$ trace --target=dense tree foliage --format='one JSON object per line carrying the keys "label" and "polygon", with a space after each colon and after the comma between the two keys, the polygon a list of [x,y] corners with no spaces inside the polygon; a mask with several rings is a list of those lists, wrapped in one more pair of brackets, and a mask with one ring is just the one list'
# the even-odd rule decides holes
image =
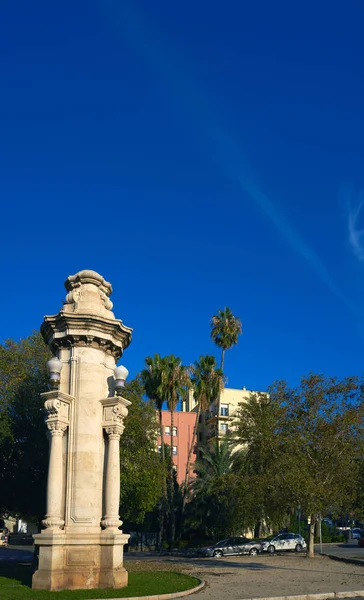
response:
{"label": "dense tree foliage", "polygon": [[18,342],[7,340],[0,348],[0,489],[0,511],[4,514],[20,514],[26,517],[39,519],[45,514],[46,484],[46,476],[48,465],[48,442],[45,434],[44,417],[40,393],[48,390],[48,379],[45,365],[51,355],[38,332]]}
{"label": "dense tree foliage", "polygon": [[266,396],[260,394],[251,397],[248,403],[242,404],[237,422],[237,441],[246,445],[247,451],[243,470],[244,476],[250,480],[254,490],[254,504],[258,505],[260,517],[268,520],[291,509],[298,508],[311,518],[309,556],[313,556],[314,527],[318,517],[330,511],[340,511],[343,506],[349,508],[357,504],[359,487],[352,482],[359,482],[363,462],[364,426],[364,388],[362,380],[353,377],[340,380],[319,375],[312,375],[303,378],[298,389],[291,389],[283,381],[273,385]]}
{"label": "dense tree foliage", "polygon": [[132,402],[129,408],[129,414],[125,422],[125,429],[120,441],[121,465],[121,480],[120,484],[121,494],[120,498],[122,519],[139,524],[143,522],[147,513],[152,511],[163,494],[163,481],[166,475],[166,468],[157,451],[157,442],[158,426],[155,410],[152,404],[143,400],[144,388],[141,382],[138,378],[125,385],[124,397]]}

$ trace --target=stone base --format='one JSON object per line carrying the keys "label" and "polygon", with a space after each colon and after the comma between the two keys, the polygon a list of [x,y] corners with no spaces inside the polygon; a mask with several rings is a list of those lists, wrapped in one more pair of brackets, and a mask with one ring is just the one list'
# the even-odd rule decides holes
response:
{"label": "stone base", "polygon": [[128,574],[123,565],[123,546],[128,542],[129,536],[119,530],[105,531],[98,533],[66,533],[60,530],[48,530],[33,536],[36,547],[39,552],[39,563],[38,568],[33,575],[32,584],[32,589],[47,590],[108,588],[120,588],[128,585]]}

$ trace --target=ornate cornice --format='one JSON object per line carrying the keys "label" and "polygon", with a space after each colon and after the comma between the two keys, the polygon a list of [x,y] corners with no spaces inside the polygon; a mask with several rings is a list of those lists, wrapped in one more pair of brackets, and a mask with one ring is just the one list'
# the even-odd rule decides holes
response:
{"label": "ornate cornice", "polygon": [[121,320],[117,319],[110,319],[97,315],[77,313],[68,313],[62,310],[59,314],[51,316],[46,316],[41,327],[41,333],[46,343],[55,355],[60,348],[75,346],[89,346],[102,349],[113,356],[117,361],[121,356],[125,348],[127,348],[131,342],[132,334],[132,329],[125,326]]}

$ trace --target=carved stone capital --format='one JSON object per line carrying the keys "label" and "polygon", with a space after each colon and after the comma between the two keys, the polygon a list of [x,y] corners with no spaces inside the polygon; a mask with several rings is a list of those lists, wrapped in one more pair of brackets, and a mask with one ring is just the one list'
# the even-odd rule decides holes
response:
{"label": "carved stone capital", "polygon": [[105,427],[105,430],[108,436],[109,440],[120,440],[120,436],[121,436],[124,430],[124,426],[121,424],[116,424]]}
{"label": "carved stone capital", "polygon": [[49,431],[49,435],[52,437],[57,437],[55,436],[63,437],[64,434],[67,429],[68,425],[64,423],[57,421],[51,420],[53,421],[47,420],[46,423],[47,427]]}

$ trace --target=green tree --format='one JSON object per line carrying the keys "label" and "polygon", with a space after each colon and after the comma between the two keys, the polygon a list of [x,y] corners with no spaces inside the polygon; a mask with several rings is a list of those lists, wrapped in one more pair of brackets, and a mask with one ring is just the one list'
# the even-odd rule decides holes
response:
{"label": "green tree", "polygon": [[163,481],[166,475],[165,466],[156,450],[158,427],[155,415],[155,410],[152,403],[143,401],[143,396],[145,391],[140,378],[136,378],[125,385],[123,396],[132,402],[129,408],[129,414],[125,421],[125,429],[120,440],[121,472],[120,491],[121,514],[123,519],[140,525],[144,520],[147,513],[152,511],[163,495]]}
{"label": "green tree", "polygon": [[342,380],[321,375],[311,375],[303,378],[299,387],[295,389],[289,388],[285,382],[276,382],[268,391],[268,396],[257,396],[240,409],[237,426],[237,438],[240,443],[247,445],[247,458],[241,473],[248,473],[261,514],[267,519],[272,519],[272,514],[279,517],[298,507],[311,519],[308,557],[314,556],[314,529],[318,516],[326,513],[330,510],[339,512],[342,506],[352,506],[357,496],[357,486],[352,483],[358,481],[363,452],[364,436],[363,381],[352,376]]}
{"label": "green tree", "polygon": [[296,506],[300,505],[311,519],[308,557],[314,556],[314,536],[315,524],[318,516],[342,506],[350,506],[355,500],[357,490],[352,481],[358,481],[360,464],[363,456],[364,444],[364,382],[355,376],[342,379],[315,374],[302,378],[300,386],[296,389],[291,389],[284,385],[277,385],[271,392],[281,404],[287,406],[287,435],[290,439],[291,456],[289,461],[291,478],[289,483],[292,491],[292,496],[296,498]]}
{"label": "green tree", "polygon": [[233,471],[234,457],[231,445],[226,439],[219,445],[215,439],[211,445],[205,445],[201,447],[202,457],[196,461],[195,469],[197,477],[190,484],[190,499],[186,506],[184,529],[184,535],[197,543],[203,540],[210,541],[216,541],[220,538],[240,532],[243,524],[241,500],[244,495],[239,488],[240,483]]}
{"label": "green tree", "polygon": [[290,452],[290,445],[285,434],[286,418],[285,408],[278,399],[266,393],[251,393],[247,401],[240,403],[235,420],[235,436],[236,442],[242,445],[244,449],[239,456],[239,464],[236,460],[235,469],[240,479],[244,480],[245,486],[250,492],[244,499],[244,509],[245,519],[249,526],[255,528],[255,537],[261,537],[264,523],[272,527],[277,527],[283,523],[287,513],[286,482],[287,476],[283,469],[280,470],[277,466],[286,462],[285,454]]}
{"label": "green tree", "polygon": [[184,500],[186,499],[186,495],[188,488],[188,483],[191,465],[191,457],[196,438],[200,414],[206,412],[210,404],[217,399],[223,388],[224,384],[224,379],[222,371],[217,368],[216,360],[214,356],[207,355],[205,356],[200,356],[200,360],[195,362],[191,369],[191,382],[195,400],[197,404],[197,411],[193,434],[189,450],[184,483]]}
{"label": "green tree", "polygon": [[0,346],[0,486],[0,513],[18,515],[39,520],[45,515],[46,481],[48,462],[48,447],[42,402],[39,394],[48,390],[48,377],[45,363],[52,357],[39,332],[34,334],[20,341],[8,340]]}

